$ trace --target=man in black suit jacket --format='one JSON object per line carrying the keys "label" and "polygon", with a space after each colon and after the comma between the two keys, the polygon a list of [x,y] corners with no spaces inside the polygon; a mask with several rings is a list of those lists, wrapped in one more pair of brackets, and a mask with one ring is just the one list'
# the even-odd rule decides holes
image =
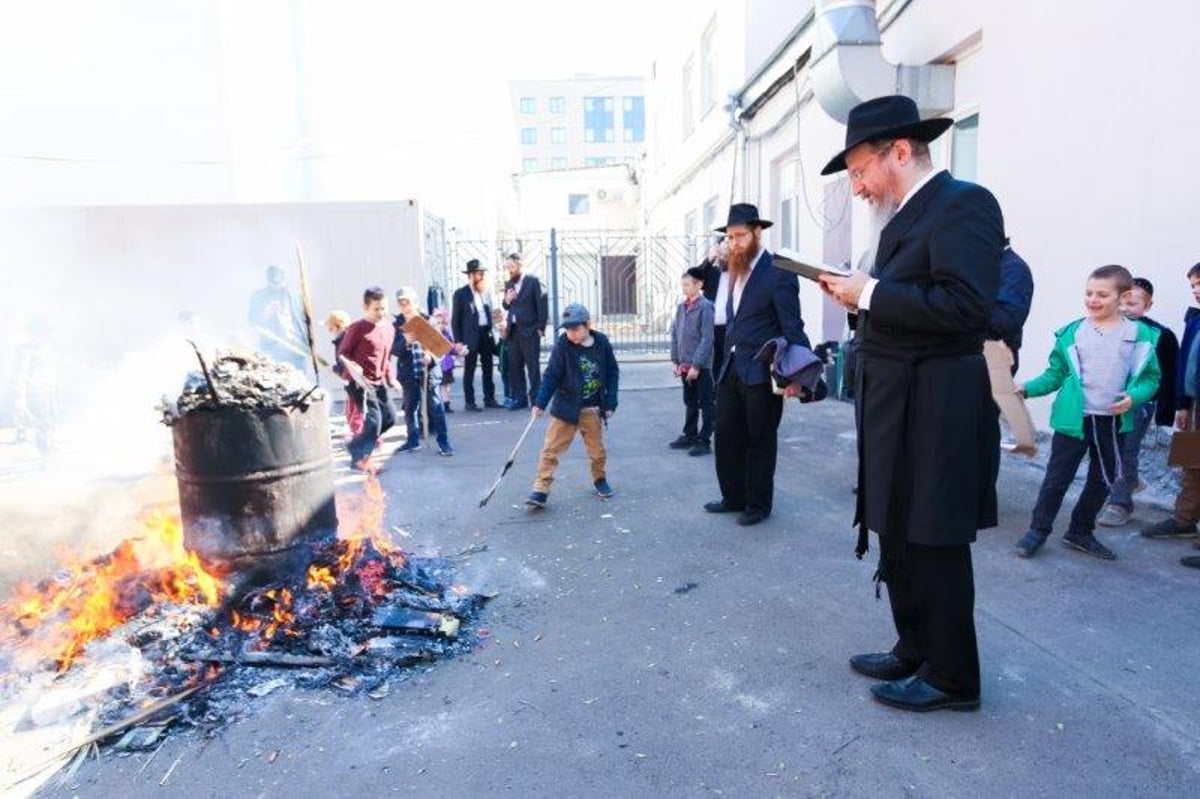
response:
{"label": "man in black suit jacket", "polygon": [[470,259],[464,272],[468,277],[468,283],[455,291],[452,302],[452,333],[455,341],[463,344],[468,349],[464,359],[463,382],[465,405],[468,411],[481,411],[475,400],[474,376],[477,364],[482,363],[482,378],[484,407],[499,407],[495,397],[493,366],[496,347],[492,326],[492,300],[486,289],[485,269],[477,259]]}
{"label": "man in black suit jacket", "polygon": [[974,620],[974,586],[970,547],[977,530],[997,525],[995,482],[999,463],[999,427],[982,348],[997,297],[1004,226],[999,205],[986,189],[933,170],[927,144],[953,124],[947,119],[920,120],[915,102],[901,95],[865,101],[850,112],[845,149],[826,166],[823,175],[847,169],[853,194],[894,213],[881,232],[871,278],[860,272],[848,278],[822,277],[823,289],[859,317],[856,409],[859,455],[858,556],[866,552],[869,530],[878,533],[881,553],[877,578],[886,583],[898,640],[890,652],[857,655],[850,660],[854,670],[882,681],[871,690],[879,702],[906,710],[977,709],[981,692]]}
{"label": "man in black suit jacket", "polygon": [[773,265],[771,254],[761,247],[761,234],[772,222],[760,219],[754,205],[736,204],[731,207],[727,226],[717,229],[727,234],[729,244],[727,319],[722,367],[717,376],[717,400],[715,430],[715,459],[721,499],[703,506],[711,513],[739,512],[738,523],[746,527],[765,520],[771,514],[777,450],[777,430],[782,416],[783,396],[774,393],[769,365],[754,358],[764,343],[782,336],[790,344],[809,345],[800,315],[797,276]]}
{"label": "man in black suit jacket", "polygon": [[540,345],[548,320],[548,306],[537,277],[524,274],[520,256],[514,252],[505,258],[510,280],[506,281],[503,306],[507,313],[507,339],[509,347],[511,401],[508,406],[512,410],[528,408],[530,395],[535,397],[540,386]]}

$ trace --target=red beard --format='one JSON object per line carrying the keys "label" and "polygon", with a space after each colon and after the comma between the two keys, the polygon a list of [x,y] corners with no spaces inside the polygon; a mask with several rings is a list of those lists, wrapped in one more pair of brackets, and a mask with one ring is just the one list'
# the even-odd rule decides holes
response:
{"label": "red beard", "polygon": [[730,248],[728,259],[728,272],[733,280],[740,279],[748,274],[751,264],[758,253],[760,246],[759,241],[755,240],[744,249]]}

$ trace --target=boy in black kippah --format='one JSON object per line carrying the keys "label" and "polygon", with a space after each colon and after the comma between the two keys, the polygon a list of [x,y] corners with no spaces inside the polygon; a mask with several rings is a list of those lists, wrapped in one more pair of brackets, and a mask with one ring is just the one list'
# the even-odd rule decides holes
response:
{"label": "boy in black kippah", "polygon": [[671,356],[675,375],[681,379],[686,413],[682,434],[668,445],[674,449],[687,449],[692,457],[710,454],[713,425],[715,390],[712,370],[714,347],[714,305],[703,295],[705,270],[699,267],[692,267],[680,277],[684,298],[678,306],[671,330]]}

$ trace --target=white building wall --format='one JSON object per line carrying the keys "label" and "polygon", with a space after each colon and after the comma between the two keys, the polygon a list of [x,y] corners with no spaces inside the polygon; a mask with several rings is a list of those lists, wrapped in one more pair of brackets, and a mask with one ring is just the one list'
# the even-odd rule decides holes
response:
{"label": "white building wall", "polygon": [[[632,169],[626,165],[614,166],[532,173],[519,176],[516,180],[519,215],[516,230],[520,232],[543,230],[553,227],[562,230],[638,230],[639,194]],[[587,199],[582,205],[578,202],[572,207],[572,196]]]}
{"label": "white building wall", "polygon": [[[957,62],[955,120],[979,113],[978,181],[998,196],[1013,244],[1032,266],[1037,290],[1022,352],[1022,376],[1030,376],[1045,363],[1056,327],[1082,314],[1082,288],[1088,271],[1105,263],[1120,263],[1153,281],[1158,289],[1152,316],[1178,330],[1190,297],[1183,273],[1200,258],[1193,230],[1192,188],[1200,177],[1191,132],[1200,128],[1200,106],[1194,102],[1194,77],[1200,73],[1200,52],[1190,41],[1200,24],[1200,5],[1186,0],[1161,0],[1143,8],[1112,0],[1082,4],[1017,0],[1001,4],[977,0],[924,0],[879,4],[883,20],[902,12],[883,30],[884,54],[890,60],[913,64],[933,60]],[[744,197],[778,222],[782,199],[796,182],[794,161],[797,150],[793,89],[789,86],[767,104],[747,127]],[[704,165],[697,150],[664,148],[667,154],[650,153],[651,162],[664,161],[647,191],[649,224],[677,229],[674,219],[730,175],[728,154]],[[800,248],[819,256],[827,210],[819,207],[832,180],[817,175],[828,158],[843,146],[844,128],[827,117],[815,102],[807,102],[799,115],[803,184],[817,221],[801,203],[796,211]],[[810,332],[837,323],[808,286],[801,297]],[[747,102],[762,92],[807,45],[802,41],[747,92]],[[865,248],[865,209],[855,200],[851,209],[854,257]],[[933,147],[936,165],[949,166],[949,133]],[[1035,418],[1046,424],[1049,400],[1034,402]],[[778,224],[767,237],[773,247],[781,231]],[[743,32],[749,49],[756,47],[751,33]],[[696,171],[685,184],[677,176]],[[805,13],[797,6],[795,22]]]}

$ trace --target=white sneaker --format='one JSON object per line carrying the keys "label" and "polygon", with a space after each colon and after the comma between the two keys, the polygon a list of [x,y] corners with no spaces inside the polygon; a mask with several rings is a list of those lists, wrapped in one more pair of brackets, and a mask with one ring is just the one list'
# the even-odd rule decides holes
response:
{"label": "white sneaker", "polygon": [[1097,521],[1097,525],[1108,527],[1120,527],[1127,524],[1131,515],[1131,511],[1119,505],[1111,504],[1106,505],[1098,516]]}

